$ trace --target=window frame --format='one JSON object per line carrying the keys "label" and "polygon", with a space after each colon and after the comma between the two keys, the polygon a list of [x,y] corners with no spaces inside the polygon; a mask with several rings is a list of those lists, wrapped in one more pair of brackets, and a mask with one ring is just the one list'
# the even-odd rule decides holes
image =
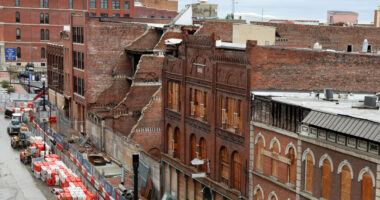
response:
{"label": "window frame", "polygon": [[20,0],[15,0],[15,7],[20,7]]}
{"label": "window frame", "polygon": [[120,10],[120,0],[112,0],[112,9],[115,10]]}
{"label": "window frame", "polygon": [[16,59],[21,59],[21,47],[17,47],[16,50]]}
{"label": "window frame", "polygon": [[96,9],[96,0],[90,0],[90,9]]}
{"label": "window frame", "polygon": [[49,29],[45,29],[45,40],[50,40],[50,33]]}
{"label": "window frame", "polygon": [[49,24],[49,13],[45,13],[44,16],[44,22],[45,24]]}
{"label": "window frame", "polygon": [[40,41],[45,40],[45,31],[46,30],[42,29],[40,31],[40,40],[42,40]]}
{"label": "window frame", "polygon": [[21,19],[20,18],[20,12],[17,11],[15,14],[16,20],[15,18],[16,23],[20,23]]}
{"label": "window frame", "polygon": [[46,50],[43,46],[41,49],[41,59],[46,59]]}
{"label": "window frame", "polygon": [[20,28],[16,28],[16,40],[21,40],[21,29]]}
{"label": "window frame", "polygon": [[[127,1],[128,0],[124,1],[124,10],[130,10],[130,1],[129,0]],[[127,6],[126,7],[126,5],[127,5]]]}
{"label": "window frame", "polygon": [[100,0],[100,9],[108,9],[108,0]]}

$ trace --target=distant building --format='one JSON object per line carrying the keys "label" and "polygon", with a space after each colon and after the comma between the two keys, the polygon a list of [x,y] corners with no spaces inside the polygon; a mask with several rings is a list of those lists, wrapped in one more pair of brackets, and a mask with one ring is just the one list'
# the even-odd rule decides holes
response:
{"label": "distant building", "polygon": [[234,24],[233,27],[233,43],[246,44],[247,40],[256,40],[258,45],[274,45],[275,43],[276,28],[274,27],[268,26],[264,26],[248,24]]}
{"label": "distant building", "polygon": [[318,25],[320,24],[319,20],[294,20],[278,19],[272,19],[274,20],[269,20],[270,23],[279,23],[292,24],[296,24],[313,25]]}
{"label": "distant building", "polygon": [[376,27],[380,27],[380,5],[377,9],[376,11],[375,9],[375,19],[374,24]]}
{"label": "distant building", "polygon": [[327,23],[330,24],[336,24],[343,23],[349,25],[358,24],[358,13],[349,11],[328,11],[327,14]]}

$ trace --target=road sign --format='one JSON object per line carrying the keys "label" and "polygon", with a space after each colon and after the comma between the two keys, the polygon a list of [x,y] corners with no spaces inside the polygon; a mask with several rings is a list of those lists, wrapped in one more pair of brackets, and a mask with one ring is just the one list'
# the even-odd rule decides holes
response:
{"label": "road sign", "polygon": [[15,61],[16,59],[16,48],[5,48],[5,59],[8,61]]}

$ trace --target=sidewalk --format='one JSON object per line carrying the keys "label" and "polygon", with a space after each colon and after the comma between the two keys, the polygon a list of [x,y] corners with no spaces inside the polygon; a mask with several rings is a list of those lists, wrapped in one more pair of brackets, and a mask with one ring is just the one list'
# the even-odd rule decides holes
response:
{"label": "sidewalk", "polygon": [[[11,84],[13,85],[15,89],[15,93],[23,94],[27,94],[27,91],[21,86],[23,85],[17,84]],[[0,72],[0,81],[1,83],[4,79],[5,80],[9,82],[9,79],[10,77],[8,72]]]}

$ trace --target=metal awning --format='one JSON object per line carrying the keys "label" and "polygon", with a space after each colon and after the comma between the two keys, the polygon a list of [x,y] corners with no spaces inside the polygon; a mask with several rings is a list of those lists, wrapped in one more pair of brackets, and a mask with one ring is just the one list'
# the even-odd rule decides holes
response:
{"label": "metal awning", "polygon": [[311,111],[303,121],[303,123],[322,128],[358,137],[378,142],[380,142],[380,124],[378,123],[363,119],[360,119],[352,117],[336,114],[327,113],[316,111]]}

